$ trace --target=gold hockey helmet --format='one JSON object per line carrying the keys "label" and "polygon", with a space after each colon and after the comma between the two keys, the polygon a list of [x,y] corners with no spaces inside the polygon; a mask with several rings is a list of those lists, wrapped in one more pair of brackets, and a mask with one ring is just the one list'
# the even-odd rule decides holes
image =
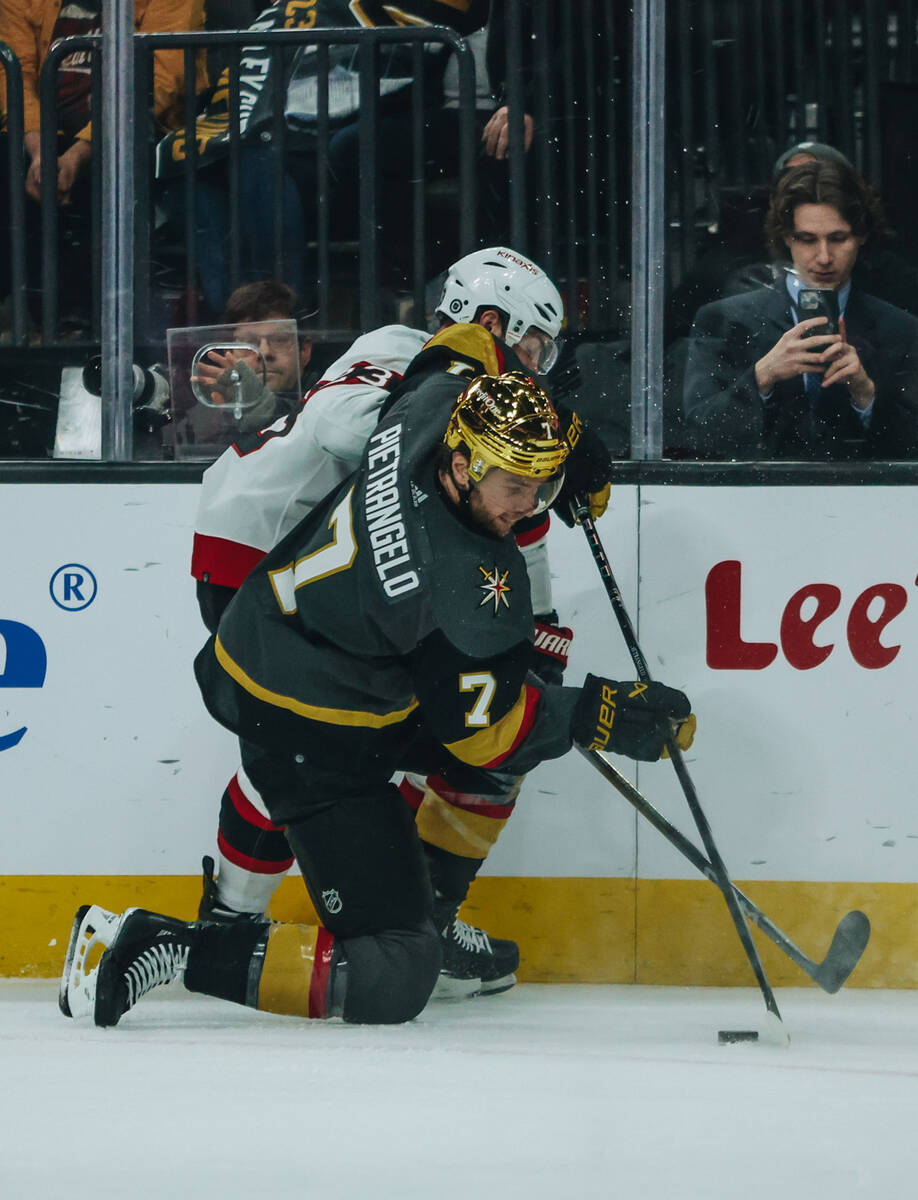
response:
{"label": "gold hockey helmet", "polygon": [[513,474],[542,480],[557,479],[559,487],[563,477],[563,464],[571,449],[560,428],[559,420],[548,396],[527,376],[519,372],[509,372],[496,376],[479,376],[465,389],[454,406],[444,439],[447,446],[454,449],[465,443],[470,452],[469,475],[478,483],[491,468],[501,468]]}

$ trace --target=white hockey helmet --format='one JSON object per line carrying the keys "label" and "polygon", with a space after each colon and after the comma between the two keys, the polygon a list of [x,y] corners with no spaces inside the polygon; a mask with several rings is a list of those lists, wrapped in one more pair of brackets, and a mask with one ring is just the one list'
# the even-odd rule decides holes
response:
{"label": "white hockey helmet", "polygon": [[507,247],[497,246],[473,252],[450,266],[436,310],[438,315],[455,322],[472,322],[480,308],[494,308],[507,315],[504,342],[513,347],[532,326],[545,335],[551,345],[539,368],[547,373],[558,357],[555,340],[560,332],[564,313],[561,295],[543,269],[529,259]]}

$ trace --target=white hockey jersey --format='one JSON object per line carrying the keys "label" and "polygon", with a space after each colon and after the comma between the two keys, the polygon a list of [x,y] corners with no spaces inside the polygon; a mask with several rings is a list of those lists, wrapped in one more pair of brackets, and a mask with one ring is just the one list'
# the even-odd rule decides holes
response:
{"label": "white hockey jersey", "polygon": [[[266,553],[357,467],[388,392],[431,336],[427,332],[390,324],[360,336],[327,370],[307,394],[302,408],[257,434],[250,435],[229,447],[204,473],[195,526],[191,573],[199,581],[236,588]],[[529,571],[534,612],[543,614],[552,608],[545,536],[548,524],[547,519],[517,538]]]}

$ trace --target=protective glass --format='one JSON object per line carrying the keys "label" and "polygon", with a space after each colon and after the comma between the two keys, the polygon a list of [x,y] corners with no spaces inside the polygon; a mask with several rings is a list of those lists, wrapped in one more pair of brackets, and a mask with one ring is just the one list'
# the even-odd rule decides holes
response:
{"label": "protective glass", "polygon": [[297,326],[293,318],[260,322],[175,328],[166,330],[172,420],[168,426],[170,455],[177,459],[212,460],[244,433],[251,432],[268,422],[262,419],[264,388],[276,395],[301,395],[301,377]]}

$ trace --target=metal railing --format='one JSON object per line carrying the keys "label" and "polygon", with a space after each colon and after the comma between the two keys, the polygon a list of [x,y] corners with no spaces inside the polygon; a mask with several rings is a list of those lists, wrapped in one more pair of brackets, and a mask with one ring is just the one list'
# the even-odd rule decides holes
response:
{"label": "metal railing", "polygon": [[[509,109],[509,157],[499,168],[481,158],[477,143],[474,67],[465,42],[450,30],[423,28],[133,35],[131,54],[122,35],[118,70],[134,72],[134,132],[150,128],[152,56],[158,48],[183,50],[186,96],[194,95],[196,57],[207,47],[228,52],[229,273],[240,279],[240,55],[244,47],[263,46],[276,62],[292,47],[313,44],[319,57],[316,128],[317,179],[313,254],[320,324],[333,324],[333,284],[345,277],[354,297],[353,333],[378,323],[381,311],[377,48],[384,43],[403,42],[414,58],[407,298],[420,315],[431,272],[430,188],[425,165],[425,92],[421,77],[425,45],[444,44],[459,62],[459,164],[448,199],[457,251],[507,240],[545,266],[566,296],[569,335],[579,343],[603,342],[619,348],[631,456],[651,460],[665,451],[659,382],[663,373],[662,316],[666,297],[692,267],[701,244],[718,221],[725,192],[767,182],[777,155],[791,142],[807,136],[834,143],[878,185],[889,178],[891,122],[882,119],[890,88],[918,85],[918,0],[637,0],[634,4],[597,0],[578,6],[545,0],[505,0],[504,97]],[[157,221],[152,142],[139,134],[133,147],[134,241],[132,304],[108,315],[107,357],[126,358],[126,307],[132,307],[134,353],[152,355],[158,334],[160,278],[152,271],[166,240]],[[329,182],[327,54],[341,43],[355,46],[361,72],[359,226],[344,244],[334,229],[334,198]],[[25,350],[23,168],[15,147],[22,137],[21,73],[12,54],[0,45],[0,63],[7,74],[12,287],[10,342]],[[189,135],[180,181],[184,192],[184,228],[170,232],[173,274],[185,324],[197,321],[199,257],[194,212],[199,181],[197,140]],[[41,344],[35,353],[79,348],[60,334],[59,223],[52,175],[43,176]],[[98,37],[64,41],[51,48],[42,74],[43,154],[54,156],[56,75],[64,55],[76,48],[90,49],[92,60],[92,117],[103,138],[113,116],[101,98],[104,42]],[[275,91],[270,128],[275,203],[266,221],[274,233],[275,270],[282,274],[284,231],[280,196],[287,131],[282,90]],[[85,349],[100,343],[113,284],[102,285],[102,265],[116,261],[96,244],[88,287],[91,321]],[[108,230],[119,200],[103,196],[103,159],[92,156],[94,230]],[[112,375],[125,416],[130,412],[125,361]],[[528,152],[524,142],[524,115],[534,117],[536,135]]]}

